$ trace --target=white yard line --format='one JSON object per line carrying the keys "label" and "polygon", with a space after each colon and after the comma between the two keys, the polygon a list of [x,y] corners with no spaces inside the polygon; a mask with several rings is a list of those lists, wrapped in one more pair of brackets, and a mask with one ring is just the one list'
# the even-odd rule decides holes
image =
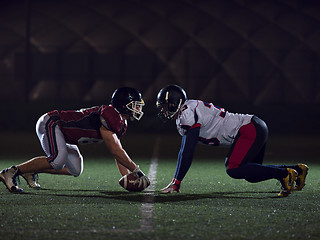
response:
{"label": "white yard line", "polygon": [[143,231],[153,231],[154,205],[154,201],[155,195],[154,195],[156,183],[157,183],[156,178],[158,162],[158,153],[160,142],[160,138],[157,138],[155,144],[153,152],[153,156],[151,160],[148,177],[150,181],[150,185],[145,193],[141,209],[140,230]]}
{"label": "white yard line", "polygon": [[[86,232],[84,233],[90,232],[94,233],[117,232],[137,232],[154,231],[153,223],[154,217],[154,211],[155,189],[157,181],[156,180],[157,171],[158,163],[158,154],[160,143],[160,138],[157,138],[154,147],[153,154],[150,165],[148,177],[150,181],[150,186],[143,192],[144,196],[143,201],[141,207],[141,212],[140,227],[136,229],[102,229],[74,230],[67,231],[65,230],[56,230],[62,233],[79,233]],[[18,233],[27,233],[25,232],[42,233],[51,232],[55,230],[38,229],[17,229],[13,232]],[[6,230],[0,229],[0,233],[5,232],[9,232]]]}
{"label": "white yard line", "polygon": [[154,194],[156,182],[156,176],[158,163],[158,159],[156,158],[152,158],[148,176],[150,181],[150,186],[148,187],[148,191],[145,193],[143,201],[141,208],[141,212],[140,227],[141,231],[153,231],[153,218],[154,198],[155,198]]}

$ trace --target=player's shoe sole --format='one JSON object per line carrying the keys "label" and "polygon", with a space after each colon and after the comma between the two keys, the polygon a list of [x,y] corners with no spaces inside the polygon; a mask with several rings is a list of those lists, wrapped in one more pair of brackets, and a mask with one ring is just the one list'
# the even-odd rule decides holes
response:
{"label": "player's shoe sole", "polygon": [[298,175],[297,171],[293,169],[289,168],[287,168],[288,174],[285,178],[281,179],[280,181],[282,185],[282,189],[278,195],[278,197],[285,197],[292,193],[292,189],[293,191],[294,182],[296,179]]}
{"label": "player's shoe sole", "polygon": [[290,194],[291,194],[292,191],[285,190],[281,190],[278,194],[278,197],[286,197]]}
{"label": "player's shoe sole", "polygon": [[293,190],[297,191],[301,191],[305,185],[305,183],[306,177],[308,173],[308,169],[309,169],[307,165],[305,164],[298,164],[299,168],[303,171],[302,172],[301,174],[297,176],[296,183],[296,185]]}

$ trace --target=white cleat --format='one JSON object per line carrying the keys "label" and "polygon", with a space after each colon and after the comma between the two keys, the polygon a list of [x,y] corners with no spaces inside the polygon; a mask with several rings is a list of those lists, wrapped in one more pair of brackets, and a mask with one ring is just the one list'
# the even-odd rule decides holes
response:
{"label": "white cleat", "polygon": [[36,189],[40,189],[40,184],[38,182],[38,176],[39,175],[30,173],[26,173],[21,175],[26,181],[29,186],[30,187]]}
{"label": "white cleat", "polygon": [[23,190],[23,189],[18,187],[16,181],[16,180],[18,169],[16,166],[12,166],[12,167],[5,169],[0,172],[0,179],[5,185],[10,192],[15,192],[15,193],[24,191]]}

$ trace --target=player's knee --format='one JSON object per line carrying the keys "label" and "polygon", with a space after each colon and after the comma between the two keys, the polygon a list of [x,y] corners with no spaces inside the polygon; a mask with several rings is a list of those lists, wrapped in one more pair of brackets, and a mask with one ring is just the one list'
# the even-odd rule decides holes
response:
{"label": "player's knee", "polygon": [[231,169],[227,169],[226,172],[229,177],[234,178],[235,178],[234,175],[234,171]]}
{"label": "player's knee", "polygon": [[79,173],[72,173],[72,176],[77,177],[81,175],[81,172],[77,172]]}
{"label": "player's knee", "polygon": [[83,171],[83,166],[82,161],[83,163],[83,159],[82,155],[78,155],[76,161],[74,158],[73,161],[69,161],[66,166],[68,170],[68,171],[72,176],[77,177],[81,175]]}
{"label": "player's knee", "polygon": [[81,175],[83,170],[82,168],[80,169],[76,170],[78,171],[74,171],[70,174],[72,174],[72,176],[77,177]]}
{"label": "player's knee", "polygon": [[231,169],[227,169],[226,172],[231,178],[237,179],[241,179],[243,178],[240,173],[238,169],[237,168],[233,168]]}

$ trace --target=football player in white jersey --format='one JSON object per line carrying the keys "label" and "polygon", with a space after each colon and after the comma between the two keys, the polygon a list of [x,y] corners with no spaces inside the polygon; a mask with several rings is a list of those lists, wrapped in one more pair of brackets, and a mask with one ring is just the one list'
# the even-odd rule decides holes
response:
{"label": "football player in white jersey", "polygon": [[305,185],[305,181],[308,170],[308,166],[304,164],[290,165],[262,165],[268,136],[268,128],[264,121],[254,115],[231,113],[211,103],[204,102],[200,100],[188,100],[185,92],[180,86],[174,85],[168,85],[160,90],[158,94],[156,104],[158,111],[158,116],[164,120],[170,120],[175,119],[178,131],[182,138],[181,147],[178,156],[176,170],[173,179],[168,186],[162,189],[162,193],[167,193],[180,192],[180,185],[191,165],[195,148],[197,143],[201,143],[214,146],[231,146],[225,161],[226,171],[229,176],[236,179],[244,179],[250,182],[254,183],[271,179],[278,179],[281,183],[282,189],[278,195],[280,197],[287,196],[294,190],[301,190]]}

